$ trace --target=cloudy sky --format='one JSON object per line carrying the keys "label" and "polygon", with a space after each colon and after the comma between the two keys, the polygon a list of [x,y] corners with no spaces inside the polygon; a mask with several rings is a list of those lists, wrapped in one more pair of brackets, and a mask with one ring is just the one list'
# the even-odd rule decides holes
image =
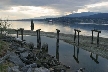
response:
{"label": "cloudy sky", "polygon": [[89,12],[87,11],[96,12],[108,12],[108,0],[0,0],[0,18],[6,18],[8,17],[10,19],[15,19],[30,18],[38,17],[43,16],[61,16],[72,13]]}

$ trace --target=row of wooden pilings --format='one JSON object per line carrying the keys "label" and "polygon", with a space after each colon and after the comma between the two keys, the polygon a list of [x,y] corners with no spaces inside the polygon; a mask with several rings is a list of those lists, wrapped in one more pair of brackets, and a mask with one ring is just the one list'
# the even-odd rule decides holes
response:
{"label": "row of wooden pilings", "polygon": [[[97,36],[97,47],[99,47],[99,33],[101,33],[101,31],[94,29],[90,31],[92,31],[92,37],[91,44],[93,44],[93,39],[94,35],[93,37],[93,32],[97,32],[98,33]],[[78,33],[78,47],[79,45],[79,34],[81,31],[77,29],[74,29],[75,32],[74,37],[74,42],[75,44],[76,37],[76,33]]]}
{"label": "row of wooden pilings", "polygon": [[[78,42],[77,43],[79,47],[80,41],[79,42],[80,36],[79,38],[80,34],[81,31],[77,29],[74,29],[74,33],[75,31],[74,36],[74,42],[75,44],[76,38],[79,40],[77,40]],[[37,47],[40,48],[41,47],[41,43],[40,30],[42,29],[38,29],[37,31],[36,29],[37,35]],[[99,33],[101,33],[101,31],[94,29],[92,30],[90,31],[92,31],[92,35],[91,44],[93,44],[93,39],[94,35],[93,37],[93,32],[97,32],[98,33],[97,36],[97,47],[99,47]],[[23,30],[25,29],[21,28],[17,30],[15,30],[17,33],[17,39],[18,37],[18,32],[21,31],[21,36],[22,34],[21,39],[23,42]],[[57,43],[58,41],[57,45],[59,42],[59,34],[60,30],[56,29],[57,31]],[[79,35],[77,35],[77,34],[78,34]],[[78,36],[78,39],[77,37]]]}
{"label": "row of wooden pilings", "polygon": [[[57,58],[59,62],[59,34],[60,30],[56,29],[57,31],[57,35],[56,48],[56,60]],[[36,29],[37,35],[37,48],[39,48],[40,50],[41,46],[41,41],[40,30],[42,29],[38,29],[37,31]],[[23,38],[23,33],[24,29],[22,28],[19,29],[14,31],[18,32],[17,33],[17,39],[18,37],[19,30],[21,33],[21,40],[24,41]]]}

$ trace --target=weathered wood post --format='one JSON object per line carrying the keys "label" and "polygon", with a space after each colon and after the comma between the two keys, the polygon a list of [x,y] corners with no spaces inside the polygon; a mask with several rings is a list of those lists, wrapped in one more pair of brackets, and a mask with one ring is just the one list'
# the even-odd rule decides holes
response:
{"label": "weathered wood post", "polygon": [[59,39],[59,34],[60,30],[56,29],[57,31],[57,39]]}
{"label": "weathered wood post", "polygon": [[99,33],[101,33],[101,31],[98,31],[97,40],[97,47],[99,47]]}
{"label": "weathered wood post", "polygon": [[74,38],[74,42],[75,44],[76,36],[76,29],[73,30],[75,31]]}
{"label": "weathered wood post", "polygon": [[56,45],[56,58],[59,62],[59,45],[60,44]]}
{"label": "weathered wood post", "polygon": [[24,28],[20,28],[21,34],[21,39],[23,42],[23,34]]}
{"label": "weathered wood post", "polygon": [[78,34],[78,47],[79,45],[79,32],[82,32],[79,30],[77,30]]}
{"label": "weathered wood post", "polygon": [[75,31],[74,38],[74,42],[75,44],[76,36],[76,31],[78,34],[78,47],[79,45],[79,33],[82,31],[75,29],[73,30]]}
{"label": "weathered wood post", "polygon": [[39,43],[38,36],[38,30],[36,30],[37,34],[37,45]]}
{"label": "weathered wood post", "polygon": [[56,48],[56,60],[57,58],[59,62],[59,34],[60,30],[56,29],[57,31],[57,37]]}
{"label": "weathered wood post", "polygon": [[97,47],[99,47],[99,33],[101,33],[101,31],[99,31],[95,29],[90,31],[92,31],[92,40],[91,44],[93,44],[93,34],[94,30],[96,32],[98,32],[97,37]]}
{"label": "weathered wood post", "polygon": [[41,42],[40,31],[42,29],[38,29],[37,31],[36,29],[37,35],[37,48],[41,48]]}
{"label": "weathered wood post", "polygon": [[41,42],[40,31],[41,30],[40,28],[38,34],[39,32],[39,46],[41,49]]}
{"label": "weathered wood post", "polygon": [[91,44],[93,44],[93,31],[95,30],[91,30],[92,32],[92,39]]}
{"label": "weathered wood post", "polygon": [[31,30],[33,31],[34,30],[34,26],[33,19],[31,21]]}
{"label": "weathered wood post", "polygon": [[20,30],[15,30],[17,33],[17,39],[18,37],[18,31]]}

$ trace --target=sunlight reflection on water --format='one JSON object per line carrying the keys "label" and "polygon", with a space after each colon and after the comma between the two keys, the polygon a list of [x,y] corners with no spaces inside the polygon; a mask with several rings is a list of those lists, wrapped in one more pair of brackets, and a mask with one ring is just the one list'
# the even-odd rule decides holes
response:
{"label": "sunlight reflection on water", "polygon": [[[107,36],[108,36],[107,32],[108,34],[108,30],[104,30],[102,29],[106,29],[106,25],[101,26],[103,25],[100,26],[91,24],[65,24],[55,23],[51,24],[53,23],[42,22],[34,21],[34,31],[38,30],[36,29],[41,29],[42,31],[49,32],[56,32],[56,29],[59,29],[61,33],[70,34],[74,34],[74,29],[77,28],[75,29],[80,29],[81,31],[80,35],[89,36],[91,36],[91,29],[95,29],[93,28],[95,27],[100,30],[102,31],[100,35],[100,37],[103,37],[108,38]],[[28,21],[12,21],[11,27],[10,28],[16,29],[20,28],[24,28],[26,30],[30,30],[31,28],[30,27],[30,23],[32,22]],[[97,36],[97,33],[94,33],[94,36]]]}

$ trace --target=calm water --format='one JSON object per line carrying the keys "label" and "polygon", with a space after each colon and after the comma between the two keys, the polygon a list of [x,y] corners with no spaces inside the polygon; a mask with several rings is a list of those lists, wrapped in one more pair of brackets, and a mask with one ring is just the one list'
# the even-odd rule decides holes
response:
{"label": "calm water", "polygon": [[[59,23],[55,23],[51,24],[53,23],[42,22],[34,21],[34,30],[41,29],[42,31],[49,32],[56,32],[56,29],[60,29],[61,34],[62,33],[69,34],[74,34],[74,28],[82,30],[81,31],[81,33],[79,34],[84,35],[91,36],[91,30],[94,29],[94,28],[102,31],[100,35],[100,37],[103,37],[108,38],[108,24],[102,24],[104,25],[100,24],[96,24],[88,23],[72,24],[68,24],[62,23],[64,24]],[[24,28],[26,30],[30,30],[31,28],[30,27],[30,23],[32,22],[28,21],[11,21],[13,22],[9,22],[11,23],[11,27],[10,28],[18,29],[19,28]],[[94,36],[97,36],[97,33],[94,33]]]}
{"label": "calm water", "polygon": [[[86,70],[85,72],[108,72],[108,60],[97,55],[91,53],[80,48],[78,48],[74,46],[64,42],[60,40],[59,43],[59,48],[56,47],[56,40],[55,38],[51,38],[43,36],[41,37],[42,45],[45,41],[45,43],[48,43],[48,48],[49,46],[48,53],[50,54],[57,57],[58,60],[59,58],[59,61],[66,65],[70,66],[71,67],[70,71],[73,72],[82,67],[83,68],[87,69]],[[37,37],[35,36],[24,36],[24,39],[28,42],[33,42],[35,45],[36,47],[37,41]]]}

